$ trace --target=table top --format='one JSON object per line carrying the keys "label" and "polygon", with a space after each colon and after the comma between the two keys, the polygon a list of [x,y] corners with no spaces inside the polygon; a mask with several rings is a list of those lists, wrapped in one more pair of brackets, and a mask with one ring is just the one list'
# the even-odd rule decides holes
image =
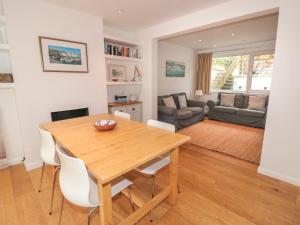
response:
{"label": "table top", "polygon": [[[41,124],[41,128],[47,130],[51,133],[58,144],[73,156],[82,159],[90,172],[98,181],[104,184],[145,163],[157,157],[174,149],[190,140],[190,137],[181,134],[168,132],[158,128],[152,127],[142,123],[125,119],[108,114],[95,115]],[[94,126],[94,122],[101,119],[113,119],[117,121],[117,126],[112,131],[97,131]]]}

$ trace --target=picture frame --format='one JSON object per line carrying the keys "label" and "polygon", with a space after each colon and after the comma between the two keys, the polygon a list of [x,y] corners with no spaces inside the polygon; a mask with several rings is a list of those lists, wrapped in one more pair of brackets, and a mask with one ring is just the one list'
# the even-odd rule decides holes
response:
{"label": "picture frame", "polygon": [[88,68],[88,62],[87,43],[80,42],[61,39],[41,36],[39,36],[39,40],[43,71],[46,72],[58,72],[81,73],[88,73],[89,69]]}
{"label": "picture frame", "polygon": [[108,70],[109,80],[112,81],[118,82],[127,81],[127,78],[126,69],[125,65],[119,65],[109,64],[108,66]]}
{"label": "picture frame", "polygon": [[184,62],[180,62],[168,60],[166,62],[166,77],[185,77],[185,64]]}

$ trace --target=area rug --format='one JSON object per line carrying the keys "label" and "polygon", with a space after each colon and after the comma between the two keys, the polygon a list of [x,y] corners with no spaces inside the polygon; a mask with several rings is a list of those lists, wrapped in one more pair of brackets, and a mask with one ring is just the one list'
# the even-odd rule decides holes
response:
{"label": "area rug", "polygon": [[262,146],[264,131],[264,129],[250,127],[238,125],[211,120],[207,119],[194,125],[183,129],[178,132],[187,135],[191,137],[191,143],[197,146],[231,155],[232,156],[258,164],[259,164],[261,155]]}

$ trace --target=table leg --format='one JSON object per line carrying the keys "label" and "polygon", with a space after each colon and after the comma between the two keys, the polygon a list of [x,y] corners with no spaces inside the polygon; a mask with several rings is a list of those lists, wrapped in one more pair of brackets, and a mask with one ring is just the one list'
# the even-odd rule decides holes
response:
{"label": "table leg", "polygon": [[170,154],[170,158],[169,173],[170,184],[171,188],[170,193],[168,200],[171,205],[175,205],[177,200],[178,191],[177,191],[178,173],[178,161],[179,153],[179,149],[177,146],[177,148],[173,150]]}
{"label": "table leg", "polygon": [[99,194],[100,200],[101,198],[100,213],[100,224],[103,225],[113,225],[112,216],[112,200],[111,189],[111,185],[110,183],[104,184],[98,183]]}

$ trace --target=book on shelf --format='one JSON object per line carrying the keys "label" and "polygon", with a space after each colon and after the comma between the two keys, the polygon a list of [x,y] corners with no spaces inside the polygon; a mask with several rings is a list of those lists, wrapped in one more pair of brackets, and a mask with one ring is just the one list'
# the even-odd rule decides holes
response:
{"label": "book on shelf", "polygon": [[108,55],[120,56],[134,58],[139,58],[139,49],[136,47],[130,47],[118,45],[107,42],[105,42],[104,45],[104,53]]}

